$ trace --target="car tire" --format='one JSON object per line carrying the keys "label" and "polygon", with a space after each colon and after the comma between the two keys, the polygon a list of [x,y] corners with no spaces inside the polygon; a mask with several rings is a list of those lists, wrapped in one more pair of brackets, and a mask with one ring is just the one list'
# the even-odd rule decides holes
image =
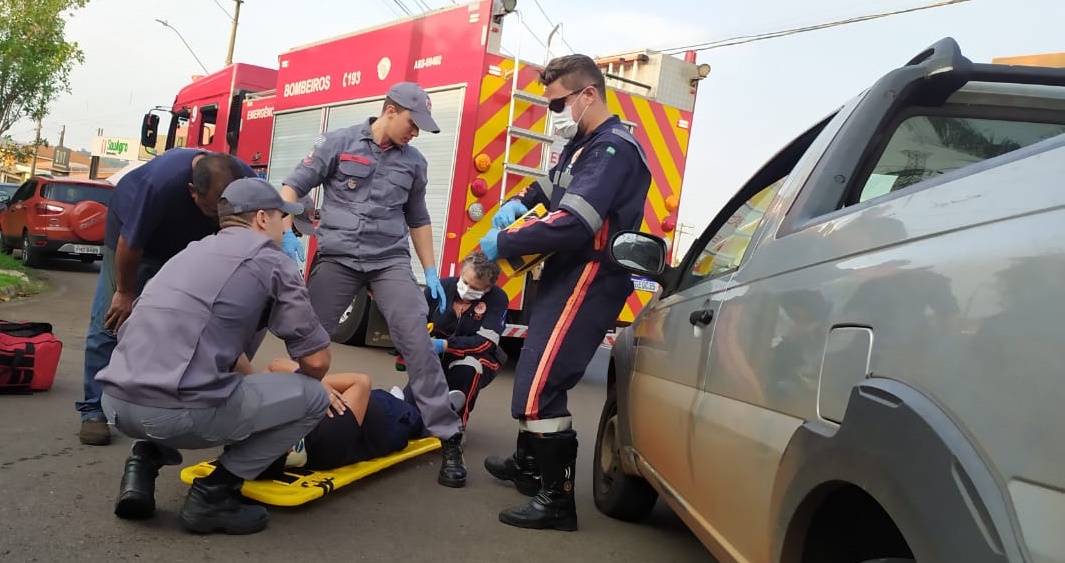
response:
{"label": "car tire", "polygon": [[42,261],[39,251],[34,250],[32,244],[28,231],[24,231],[22,238],[22,250],[21,261],[24,266],[29,267],[38,267]]}
{"label": "car tire", "polygon": [[620,442],[617,433],[617,402],[615,389],[610,388],[600,419],[596,440],[593,462],[593,494],[595,505],[600,512],[616,519],[629,522],[636,522],[645,518],[652,510],[657,500],[658,492],[643,479],[637,476],[625,474],[621,466]]}
{"label": "car tire", "polygon": [[333,342],[358,346],[364,345],[365,341],[370,309],[370,296],[364,287],[341,316],[340,322],[334,331],[331,338]]}

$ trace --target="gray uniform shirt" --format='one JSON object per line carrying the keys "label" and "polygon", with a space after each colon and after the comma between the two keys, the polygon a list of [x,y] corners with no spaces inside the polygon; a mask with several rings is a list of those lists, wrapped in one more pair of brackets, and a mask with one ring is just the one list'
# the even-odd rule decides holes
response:
{"label": "gray uniform shirt", "polygon": [[108,365],[96,377],[109,395],[140,405],[167,408],[203,408],[221,404],[238,385],[241,375],[233,371],[241,352],[252,358],[267,329],[285,342],[290,357],[299,358],[326,348],[330,341],[310,305],[308,292],[296,265],[268,236],[247,228],[232,227],[193,243],[168,261],[146,287],[120,331],[117,346]]}
{"label": "gray uniform shirt", "polygon": [[423,155],[415,148],[410,146],[381,148],[372,138],[371,125],[376,118],[371,118],[362,124],[327,133],[308,155],[282,183],[295,189],[301,197],[320,184],[324,187],[323,200],[317,234],[318,254],[357,271],[370,271],[398,264],[409,264],[411,259],[408,239],[409,229],[430,225],[430,216],[426,206],[427,163]]}

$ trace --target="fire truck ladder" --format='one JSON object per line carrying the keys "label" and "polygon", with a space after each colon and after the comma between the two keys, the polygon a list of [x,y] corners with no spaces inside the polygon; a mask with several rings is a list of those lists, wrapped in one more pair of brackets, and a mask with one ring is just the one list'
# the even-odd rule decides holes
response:
{"label": "fire truck ladder", "polygon": [[[519,70],[522,63],[520,59],[521,33],[519,29],[518,44],[513,57],[514,68],[511,72],[511,94],[503,164],[503,173],[500,197],[500,204],[507,198],[508,180],[509,176],[529,177],[538,179],[547,176],[549,167],[551,147],[558,139],[550,134],[550,118],[545,119],[544,131],[537,131],[515,126],[516,105],[520,102],[547,108],[549,101],[544,97],[520,89],[518,81]],[[528,140],[541,145],[540,167],[533,167],[511,162],[512,145],[516,139]],[[552,38],[558,30],[558,25],[548,38],[546,60],[550,60],[551,55],[550,48]],[[523,23],[520,11],[514,11],[519,19],[519,23]]]}

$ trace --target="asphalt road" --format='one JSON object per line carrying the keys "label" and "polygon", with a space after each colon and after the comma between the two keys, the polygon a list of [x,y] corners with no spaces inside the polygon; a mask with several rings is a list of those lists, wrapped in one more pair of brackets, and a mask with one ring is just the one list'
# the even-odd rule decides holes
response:
{"label": "asphalt road", "polygon": [[[72,405],[80,396],[85,329],[98,266],[56,261],[47,272],[53,288],[48,293],[29,300],[0,305],[0,319],[50,321],[65,347],[53,390],[29,396],[0,395],[0,561],[183,561],[194,562],[217,561],[430,561],[434,562],[557,561],[669,562],[712,561],[699,542],[661,501],[647,521],[633,525],[605,517],[595,509],[590,489],[590,467],[596,427],[605,390],[599,382],[587,381],[576,388],[570,399],[581,444],[576,487],[580,530],[575,533],[521,530],[498,523],[498,510],[522,502],[524,496],[490,478],[481,465],[486,454],[512,452],[515,428],[508,409],[512,377],[509,366],[483,394],[471,419],[465,456],[470,478],[465,489],[449,489],[436,484],[439,454],[434,452],[393,467],[299,508],[272,508],[269,529],[255,536],[201,536],[185,533],[176,517],[187,490],[175,468],[165,468],[157,481],[157,515],[146,522],[127,522],[112,516],[113,503],[130,440],[119,435],[110,447],[83,447],[76,437],[79,421]],[[404,374],[394,371],[392,357],[385,350],[334,346],[333,368],[371,373],[377,387],[404,383]],[[283,353],[283,347],[275,340],[268,340],[256,365]],[[186,463],[212,459],[217,450],[185,452]]]}

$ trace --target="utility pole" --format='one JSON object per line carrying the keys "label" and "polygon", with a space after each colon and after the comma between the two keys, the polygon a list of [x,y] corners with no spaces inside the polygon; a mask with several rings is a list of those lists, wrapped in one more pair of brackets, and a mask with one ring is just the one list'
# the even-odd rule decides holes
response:
{"label": "utility pole", "polygon": [[32,178],[36,173],[36,168],[41,138],[40,136],[42,127],[43,126],[40,117],[37,121],[35,136],[33,159],[31,164],[30,177]]}
{"label": "utility pole", "polygon": [[62,147],[64,146],[65,134],[65,125],[63,125],[61,131],[59,140],[58,147]]}
{"label": "utility pole", "polygon": [[231,65],[233,56],[234,49],[237,30],[239,21],[240,7],[244,0],[234,0],[236,5],[234,14],[232,20],[231,32],[225,64],[225,66]]}

